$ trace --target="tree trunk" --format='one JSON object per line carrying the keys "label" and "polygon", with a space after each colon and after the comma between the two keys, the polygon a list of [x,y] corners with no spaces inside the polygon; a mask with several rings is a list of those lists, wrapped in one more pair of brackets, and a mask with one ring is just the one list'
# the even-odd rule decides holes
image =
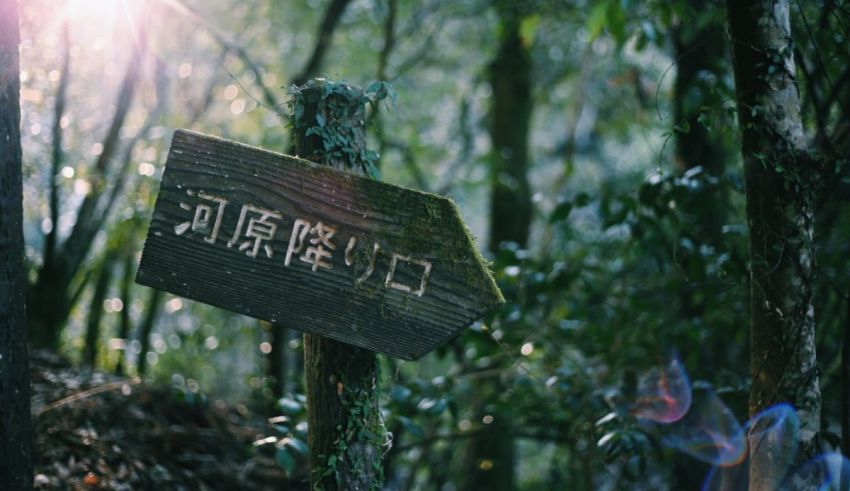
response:
{"label": "tree trunk", "polygon": [[146,312],[139,330],[138,339],[140,343],[140,350],[137,362],[137,375],[141,377],[147,372],[147,354],[150,344],[150,337],[162,304],[164,294],[161,290],[151,289]]}
{"label": "tree trunk", "polygon": [[[717,178],[722,176],[733,151],[724,132],[717,129],[709,130],[700,118],[706,114],[704,108],[712,108],[712,112],[718,112],[724,101],[718,86],[723,86],[729,73],[726,39],[723,13],[717,11],[714,4],[707,0],[688,0],[686,13],[672,31],[672,48],[677,70],[673,96],[675,152],[675,171],[679,176],[697,167],[702,167],[701,186],[692,190],[687,200],[676,204],[691,218],[682,232],[691,238],[698,248],[704,244],[722,250],[727,247],[721,230],[729,213],[729,200],[723,184],[716,180],[705,179],[705,175]],[[672,456],[671,477],[673,489],[700,489],[705,472],[694,472],[697,468],[692,458],[682,453],[677,453]],[[707,300],[701,289],[679,288],[680,319],[689,320],[701,318],[705,312]],[[676,259],[689,282],[705,280],[701,275],[706,268],[702,254],[681,254]],[[728,337],[716,336],[717,343],[700,348],[700,362],[716,365],[727,351]]]}
{"label": "tree trunk", "polygon": [[88,314],[87,326],[85,335],[84,356],[84,361],[92,368],[96,367],[98,342],[100,337],[100,327],[102,316],[104,309],[104,304],[112,278],[113,269],[114,251],[107,251],[101,263],[100,269],[98,273],[98,278],[93,291]]}
{"label": "tree trunk", "polygon": [[[61,245],[55,244],[51,247],[55,254],[46,257],[35,281],[28,289],[29,321],[32,342],[37,347],[57,351],[62,330],[75,301],[73,285],[83,267],[98,232],[102,228],[111,207],[103,205],[109,194],[104,192],[107,188],[107,178],[113,170],[113,164],[121,146],[121,136],[139,80],[147,47],[145,32],[143,28],[146,24],[145,18],[139,21],[131,58],[128,62],[118,93],[112,120],[106,135],[102,141],[102,150],[90,172],[91,190],[77,209],[77,220],[69,236]],[[52,199],[51,204],[59,204]],[[59,92],[57,96],[65,96]],[[61,153],[61,147],[56,151]]]}
{"label": "tree trunk", "polygon": [[532,65],[529,51],[520,35],[521,16],[515,10],[520,7],[507,6],[500,10],[503,33],[497,54],[490,67],[490,82],[492,89],[492,101],[490,135],[492,149],[491,190],[491,220],[489,250],[496,252],[502,242],[515,242],[524,247],[528,238],[532,212],[531,193],[527,175],[528,169],[528,137],[532,107],[531,80]]}
{"label": "tree trunk", "polygon": [[[129,338],[131,327],[131,320],[130,313],[132,301],[131,294],[132,286],[135,275],[136,263],[132,249],[128,246],[123,252],[123,274],[120,293],[123,306],[120,315],[119,329],[117,333],[117,338],[123,341],[124,345],[122,349],[119,349],[117,354],[118,358],[115,369],[116,373],[124,375],[126,372],[126,351],[129,347]],[[132,242],[126,240],[128,245]]]}
{"label": "tree trunk", "polygon": [[[312,486],[326,491],[347,490],[380,490],[383,484],[382,449],[386,435],[378,403],[378,362],[376,353],[315,335],[304,334],[305,365],[311,475]],[[366,162],[360,160],[366,148],[365,133],[365,112],[362,89],[316,79],[295,96],[295,115],[292,119],[298,156],[358,175],[365,175]],[[339,138],[324,140],[329,131]],[[320,130],[308,136],[309,129]],[[317,114],[322,116],[322,125],[317,120]],[[336,147],[334,141],[345,141]],[[338,150],[328,152],[328,147]]]}
{"label": "tree trunk", "polygon": [[[527,244],[532,214],[531,191],[527,176],[529,164],[528,139],[533,104],[531,91],[532,65],[528,47],[520,35],[521,11],[523,6],[497,2],[502,31],[499,48],[490,67],[489,78],[492,89],[490,136],[492,148],[491,201],[489,248],[495,254],[503,243],[512,242],[522,247]],[[498,374],[482,380],[476,391],[480,398],[473,409],[476,421],[486,424],[486,432],[470,440],[464,464],[466,477],[461,488],[469,491],[483,489],[495,491],[515,489],[515,451],[512,430],[512,414],[502,399],[505,389]]]}
{"label": "tree trunk", "polygon": [[[788,0],[726,0],[732,41],[739,123],[742,131],[742,148],[747,197],[747,214],[750,231],[751,289],[751,367],[752,381],[749,409],[752,416],[774,404],[785,402],[796,408],[800,420],[799,447],[796,463],[805,462],[819,451],[821,397],[816,363],[813,294],[814,271],[813,204],[821,174],[817,161],[810,156],[803,132],[792,47]],[[755,432],[750,432],[750,490],[774,490],[787,470],[775,457],[793,438],[778,442],[756,441]],[[792,483],[793,489],[815,489],[819,483],[805,480],[807,476],[800,476],[801,481]]]}
{"label": "tree trunk", "polygon": [[20,125],[19,17],[17,0],[0,0],[0,471],[4,488],[19,490],[32,489],[33,479],[30,403],[30,381],[28,365],[25,301],[25,276],[23,264],[24,240],[22,226],[22,159]]}
{"label": "tree trunk", "polygon": [[[723,97],[717,87],[722,86],[728,73],[726,40],[722,16],[717,14],[712,3],[707,0],[690,0],[688,4],[690,12],[673,31],[673,42],[677,71],[674,87],[674,123],[685,130],[675,132],[675,159],[676,169],[680,174],[698,166],[710,176],[718,177],[723,175],[731,150],[725,140],[723,132],[716,129],[712,132],[700,120],[705,107],[717,108],[722,106]],[[691,230],[698,242],[716,245],[723,240],[721,232],[728,210],[727,199],[719,185],[700,187],[692,202],[699,206],[698,210],[685,210],[696,215]],[[707,201],[715,204],[711,207],[704,205]]]}

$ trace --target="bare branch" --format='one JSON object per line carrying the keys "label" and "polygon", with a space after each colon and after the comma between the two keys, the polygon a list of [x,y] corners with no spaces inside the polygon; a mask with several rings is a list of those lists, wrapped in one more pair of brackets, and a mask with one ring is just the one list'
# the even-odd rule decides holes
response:
{"label": "bare branch", "polygon": [[[162,5],[200,25],[210,32],[215,40],[224,47],[226,53],[233,52],[254,75],[254,83],[260,89],[264,100],[261,104],[283,117],[287,116],[276,96],[263,82],[263,72],[258,64],[252,58],[245,47],[230,37],[228,33],[217,27],[194,10],[178,0],[161,0]],[[223,67],[223,57],[218,63]]]}
{"label": "bare branch", "polygon": [[126,146],[123,155],[121,169],[116,173],[112,190],[105,204],[100,208],[94,229],[98,231],[102,229],[109,214],[122,191],[128,177],[134,151],[139,142],[147,137],[154,124],[164,112],[167,105],[167,100],[165,87],[168,83],[165,66],[161,60],[157,60],[155,80],[156,84],[157,102],[154,108],[148,115],[144,126],[136,134]]}
{"label": "bare branch", "polygon": [[[214,98],[214,90],[218,82],[218,81],[214,73],[210,78],[210,79],[203,93],[203,97],[200,101],[194,108],[190,117],[186,125],[190,126],[194,125],[209,108]],[[219,65],[223,64],[230,51],[226,46],[222,51],[218,63]]]}
{"label": "bare branch", "polygon": [[[397,10],[397,0],[387,0],[387,13],[384,22],[384,43],[378,57],[377,74],[377,80],[382,81],[387,79],[386,71],[389,58],[395,44],[395,25]],[[370,117],[379,145],[378,159],[375,166],[380,166],[380,159],[382,159],[387,147],[386,137],[384,129],[384,123],[382,115],[376,104],[371,112]],[[405,152],[405,161],[408,162],[408,154]]]}
{"label": "bare branch", "polygon": [[384,42],[381,52],[379,53],[377,75],[378,80],[382,81],[387,79],[386,71],[390,55],[395,46],[396,39],[395,34],[395,26],[397,14],[397,8],[398,0],[387,0],[387,14],[383,24]]}
{"label": "bare branch", "polygon": [[387,140],[385,143],[387,148],[391,148],[397,150],[402,154],[404,163],[413,178],[417,188],[424,191],[430,191],[430,187],[424,173],[423,172],[416,159],[414,153],[409,146],[399,141],[393,140]]}
{"label": "bare branch", "polygon": [[300,86],[304,84],[311,78],[317,75],[321,67],[330,44],[331,39],[336,27],[350,0],[332,0],[324,14],[313,51],[301,73],[293,79],[293,83]]}

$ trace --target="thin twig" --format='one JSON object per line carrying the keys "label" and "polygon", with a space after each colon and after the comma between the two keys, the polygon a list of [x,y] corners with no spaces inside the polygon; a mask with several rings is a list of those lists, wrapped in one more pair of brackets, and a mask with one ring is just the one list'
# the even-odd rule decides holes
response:
{"label": "thin twig", "polygon": [[110,391],[123,388],[126,385],[136,385],[142,382],[139,377],[133,377],[112,382],[79,392],[53,402],[36,410],[34,416],[37,418],[47,412],[76,401],[91,397],[91,396]]}
{"label": "thin twig", "polygon": [[54,124],[52,130],[52,161],[49,185],[50,192],[49,199],[50,216],[52,227],[45,238],[44,261],[48,262],[53,261],[58,233],[59,201],[59,187],[57,181],[64,155],[62,148],[63,133],[62,120],[64,116],[66,103],[70,69],[70,42],[69,27],[67,21],[62,26],[63,59],[59,83],[55,98]]}
{"label": "thin twig", "polygon": [[213,24],[194,10],[178,0],[160,0],[161,4],[182,16],[189,19],[205,28],[219,44],[223,46],[227,52],[234,52],[254,75],[254,83],[260,90],[265,103],[251,95],[231,73],[224,66],[222,59],[218,64],[242,87],[246,94],[254,100],[261,106],[273,111],[282,117],[286,117],[285,111],[275,95],[263,82],[263,73],[260,67],[249,54],[246,48],[234,40],[224,31]]}

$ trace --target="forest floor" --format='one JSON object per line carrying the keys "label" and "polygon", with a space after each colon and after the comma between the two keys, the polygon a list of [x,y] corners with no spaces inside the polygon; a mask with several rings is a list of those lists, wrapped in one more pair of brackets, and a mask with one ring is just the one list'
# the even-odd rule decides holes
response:
{"label": "forest floor", "polygon": [[[87,490],[229,490],[306,489],[304,476],[287,477],[274,458],[274,445],[255,447],[251,444],[275,432],[266,419],[252,414],[242,406],[237,408],[220,401],[210,403],[200,397],[187,397],[167,387],[158,387],[114,375],[73,366],[64,359],[42,352],[33,352],[31,356],[32,393],[36,489]],[[271,455],[264,447],[271,447]]]}

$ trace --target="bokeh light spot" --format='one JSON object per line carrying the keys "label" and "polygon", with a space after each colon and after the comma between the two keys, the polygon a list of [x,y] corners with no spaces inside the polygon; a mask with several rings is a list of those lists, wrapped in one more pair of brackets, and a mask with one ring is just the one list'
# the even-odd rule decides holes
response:
{"label": "bokeh light spot", "polygon": [[191,64],[187,62],[181,64],[178,69],[178,76],[181,78],[188,78],[192,73],[193,68]]}
{"label": "bokeh light spot", "polygon": [[243,113],[246,107],[246,103],[244,99],[238,98],[240,99],[236,99],[231,103],[230,108],[231,113],[235,116],[237,116]]}
{"label": "bokeh light spot", "polygon": [[147,162],[143,162],[138,165],[138,174],[145,176],[153,176],[155,173],[155,167],[151,164]]}
{"label": "bokeh light spot", "polygon": [[224,98],[230,102],[238,96],[238,87],[234,84],[229,84],[224,90]]}
{"label": "bokeh light spot", "polygon": [[217,337],[215,336],[210,336],[206,338],[204,343],[206,348],[210,350],[215,350],[219,345],[219,341]]}
{"label": "bokeh light spot", "polygon": [[183,303],[181,299],[177,298],[173,298],[165,304],[165,308],[168,313],[173,313],[179,311],[183,307]]}

